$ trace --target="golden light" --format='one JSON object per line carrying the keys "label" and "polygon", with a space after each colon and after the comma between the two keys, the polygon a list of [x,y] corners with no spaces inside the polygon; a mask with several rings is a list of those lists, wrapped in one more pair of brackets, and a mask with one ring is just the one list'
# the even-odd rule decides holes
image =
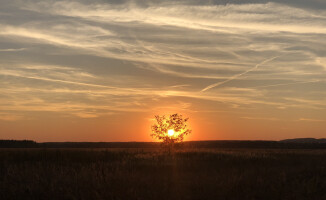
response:
{"label": "golden light", "polygon": [[170,137],[174,135],[174,133],[175,133],[173,129],[169,129],[171,130],[168,130],[168,136],[170,136]]}
{"label": "golden light", "polygon": [[187,123],[189,118],[185,118],[181,115],[176,113],[169,116],[161,115],[163,116],[157,115],[155,115],[155,119],[156,121],[151,127],[152,130],[151,135],[152,137],[161,141],[162,141],[162,144],[167,145],[178,143],[183,141],[185,136],[191,133],[191,130],[187,128]]}

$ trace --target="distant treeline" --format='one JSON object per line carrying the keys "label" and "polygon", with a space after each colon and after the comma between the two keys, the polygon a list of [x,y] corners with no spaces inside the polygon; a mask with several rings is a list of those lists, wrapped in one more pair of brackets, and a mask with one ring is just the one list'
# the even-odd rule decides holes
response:
{"label": "distant treeline", "polygon": [[195,141],[185,142],[184,146],[186,147],[201,148],[259,148],[264,149],[262,148],[269,149],[326,149],[326,143],[307,143],[291,141],[290,142],[278,141],[257,141],[251,140],[253,141],[237,140],[219,140],[215,141]]}
{"label": "distant treeline", "polygon": [[0,148],[29,148],[38,147],[39,144],[37,142],[30,140],[0,140]]}
{"label": "distant treeline", "polygon": [[[275,141],[245,141],[219,140],[214,141],[191,141],[185,142],[181,144],[175,145],[186,148],[255,148],[288,149],[326,149],[326,142],[297,142],[297,140]],[[34,141],[28,140],[0,140],[0,148],[159,148],[161,145],[157,142],[52,142],[38,143]]]}

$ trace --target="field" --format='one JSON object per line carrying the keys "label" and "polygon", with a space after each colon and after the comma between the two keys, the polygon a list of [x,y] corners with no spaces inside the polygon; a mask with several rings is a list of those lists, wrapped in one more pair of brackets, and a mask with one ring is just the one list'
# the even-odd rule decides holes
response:
{"label": "field", "polygon": [[326,150],[307,150],[299,149],[295,150],[277,149],[217,149],[209,148],[176,150],[172,155],[155,148],[151,149],[132,148],[120,149],[4,149],[0,150],[0,199],[149,199],[282,199],[326,199]]}

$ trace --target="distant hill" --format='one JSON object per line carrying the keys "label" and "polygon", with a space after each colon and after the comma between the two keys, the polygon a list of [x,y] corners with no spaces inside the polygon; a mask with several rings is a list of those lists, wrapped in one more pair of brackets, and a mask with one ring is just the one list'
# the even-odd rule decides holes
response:
{"label": "distant hill", "polygon": [[286,143],[318,143],[318,144],[322,143],[326,143],[326,138],[319,139],[313,138],[296,138],[292,139],[288,139],[282,140],[279,142]]}

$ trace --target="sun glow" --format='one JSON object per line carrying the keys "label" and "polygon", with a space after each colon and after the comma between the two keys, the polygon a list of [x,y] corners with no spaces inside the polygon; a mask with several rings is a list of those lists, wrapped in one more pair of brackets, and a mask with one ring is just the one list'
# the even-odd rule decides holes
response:
{"label": "sun glow", "polygon": [[173,129],[169,129],[171,130],[168,130],[168,136],[170,136],[170,137],[174,135],[175,131]]}
{"label": "sun glow", "polygon": [[185,118],[181,115],[177,113],[176,113],[169,116],[161,115],[163,116],[157,115],[155,115],[155,119],[156,121],[151,127],[152,131],[151,136],[156,139],[161,140],[163,145],[168,145],[181,142],[183,141],[185,136],[190,134],[192,132],[191,131],[188,127],[188,123],[187,123],[189,118]]}

